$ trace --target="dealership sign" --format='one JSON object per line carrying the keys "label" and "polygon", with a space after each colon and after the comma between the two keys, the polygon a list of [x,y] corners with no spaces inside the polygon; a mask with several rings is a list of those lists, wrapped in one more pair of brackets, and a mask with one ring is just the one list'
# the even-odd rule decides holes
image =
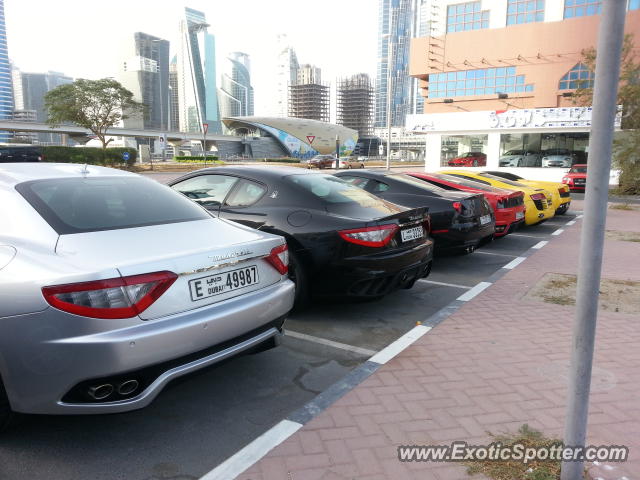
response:
{"label": "dealership sign", "polygon": [[[592,120],[592,107],[564,107],[558,108],[521,109],[472,112],[459,112],[432,114],[412,115],[407,116],[407,130],[417,133],[436,132],[448,132],[517,129],[548,129],[579,128],[590,129]],[[616,128],[620,128],[621,114],[620,108],[615,123]]]}

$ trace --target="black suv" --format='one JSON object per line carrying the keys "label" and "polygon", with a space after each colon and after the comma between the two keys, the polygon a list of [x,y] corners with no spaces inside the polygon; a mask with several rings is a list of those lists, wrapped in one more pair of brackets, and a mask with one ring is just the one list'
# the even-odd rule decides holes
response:
{"label": "black suv", "polygon": [[39,162],[44,160],[44,156],[40,147],[34,146],[24,146],[0,145],[0,163],[32,162]]}

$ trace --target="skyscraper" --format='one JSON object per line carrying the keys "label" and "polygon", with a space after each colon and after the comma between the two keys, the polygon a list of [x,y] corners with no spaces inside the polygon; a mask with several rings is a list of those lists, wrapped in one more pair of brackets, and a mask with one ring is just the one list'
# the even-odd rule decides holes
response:
{"label": "skyscraper", "polygon": [[215,49],[215,37],[207,32],[208,26],[204,13],[190,8],[185,7],[185,18],[180,21],[180,39],[177,51],[177,81],[179,104],[179,126],[181,131],[196,132],[202,132],[204,122],[208,124],[208,131],[212,133],[221,133],[221,126],[217,93]]}
{"label": "skyscraper", "polygon": [[254,97],[253,88],[251,85],[249,56],[245,53],[239,52],[232,52],[225,60],[223,70],[221,77],[221,84],[219,95],[221,118],[236,116],[252,116],[254,113]]}
{"label": "skyscraper", "polygon": [[178,79],[177,58],[174,54],[169,66],[169,88],[170,106],[169,110],[170,120],[169,131],[179,131],[179,106],[178,83]]}
{"label": "skyscraper", "polygon": [[299,67],[297,56],[293,48],[287,42],[287,38],[284,34],[278,36],[278,47],[279,51],[277,61],[276,82],[275,109],[274,116],[285,117],[289,115],[289,87],[297,83],[297,79]]}
{"label": "skyscraper", "polygon": [[306,64],[298,68],[298,73],[295,85],[289,85],[289,116],[292,117],[309,119],[327,122],[329,121],[329,109],[330,91],[328,86],[322,84],[321,73],[321,69],[312,65]]}
{"label": "skyscraper", "polygon": [[411,0],[379,0],[378,29],[378,63],[376,88],[375,127],[380,128],[387,126],[387,89],[389,53],[391,53],[391,126],[404,126],[406,116],[410,111],[412,101],[411,96],[411,81],[408,73],[410,40],[414,21],[414,11]]}
{"label": "skyscraper", "polygon": [[[68,84],[73,82],[73,78],[67,76],[62,73],[50,71],[43,73],[21,72],[18,68],[13,68],[13,75],[14,102],[16,115],[23,120],[31,117],[26,117],[24,111],[31,111],[35,112],[35,121],[42,123],[46,122],[47,118],[47,112],[45,106],[45,96],[47,92],[61,85]],[[41,143],[59,143],[61,139],[60,134],[48,133],[37,133],[37,140]]]}
{"label": "skyscraper", "polygon": [[122,70],[119,75],[121,83],[129,90],[134,93],[135,100],[142,103],[146,106],[146,115],[124,120],[125,126],[138,127],[148,129],[166,130],[168,126],[169,104],[169,42],[160,38],[140,32],[135,32],[132,47],[127,53],[126,59],[122,65]]}
{"label": "skyscraper", "polygon": [[[4,0],[0,0],[0,119],[8,119],[12,118],[14,106],[11,72],[11,68],[9,60],[6,35],[6,31],[4,11]],[[11,134],[7,132],[0,131],[0,142],[6,142],[10,138]]]}

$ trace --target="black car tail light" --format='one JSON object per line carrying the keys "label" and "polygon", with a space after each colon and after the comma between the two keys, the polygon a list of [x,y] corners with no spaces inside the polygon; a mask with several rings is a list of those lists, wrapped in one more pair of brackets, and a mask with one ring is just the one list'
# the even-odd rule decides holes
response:
{"label": "black car tail light", "polygon": [[341,237],[348,242],[360,245],[372,247],[379,247],[386,246],[390,241],[398,230],[398,226],[395,224],[389,224],[380,226],[361,228],[357,229],[343,230],[338,232]]}
{"label": "black car tail light", "polygon": [[506,208],[507,197],[499,197],[497,201],[497,209],[502,209]]}
{"label": "black car tail light", "polygon": [[452,206],[458,213],[462,213],[463,207],[461,202],[453,202]]}
{"label": "black car tail light", "polygon": [[175,281],[178,277],[175,273],[166,271],[94,281],[43,287],[42,291],[45,299],[50,305],[63,311],[85,317],[105,319],[114,319],[131,318],[141,313],[154,303]]}

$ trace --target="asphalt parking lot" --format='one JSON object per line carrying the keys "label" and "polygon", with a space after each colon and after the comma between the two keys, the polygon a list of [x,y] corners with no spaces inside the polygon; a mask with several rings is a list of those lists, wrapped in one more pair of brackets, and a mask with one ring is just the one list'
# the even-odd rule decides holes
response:
{"label": "asphalt parking lot", "polygon": [[[19,423],[0,438],[0,479],[25,479],[41,478],[67,480],[104,479],[148,480],[153,479],[197,479],[292,412],[303,405],[387,345],[542,240],[553,240],[553,232],[575,217],[576,213],[571,211],[566,215],[554,218],[541,225],[530,227],[484,246],[472,254],[436,257],[431,276],[419,281],[411,290],[400,290],[376,302],[315,302],[305,311],[293,314],[286,324],[287,333],[281,347],[264,353],[236,358],[174,382],[148,408],[135,412],[105,416],[67,417],[24,416]],[[153,179],[166,182],[176,174],[154,174]]]}

